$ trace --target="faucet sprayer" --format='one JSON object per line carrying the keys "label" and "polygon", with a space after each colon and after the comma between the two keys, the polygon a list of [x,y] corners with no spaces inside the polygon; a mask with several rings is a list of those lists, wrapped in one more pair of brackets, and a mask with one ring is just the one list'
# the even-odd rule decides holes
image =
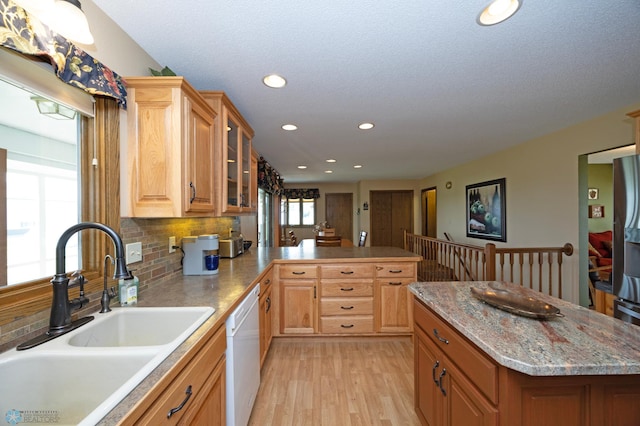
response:
{"label": "faucet sprayer", "polygon": [[79,284],[81,291],[80,297],[70,301],[68,291],[70,283],[65,270],[66,259],[65,254],[67,242],[72,235],[84,229],[97,229],[107,234],[114,243],[116,254],[115,262],[114,279],[132,279],[133,277],[126,267],[124,245],[119,235],[111,228],[101,223],[89,222],[82,222],[67,229],[59,238],[56,249],[56,273],[51,282],[53,286],[53,295],[49,329],[46,333],[18,346],[17,350],[29,349],[73,330],[94,319],[92,315],[71,322],[71,313],[90,301],[85,297],[83,288],[85,280],[82,275],[77,276],[72,283],[72,287]]}

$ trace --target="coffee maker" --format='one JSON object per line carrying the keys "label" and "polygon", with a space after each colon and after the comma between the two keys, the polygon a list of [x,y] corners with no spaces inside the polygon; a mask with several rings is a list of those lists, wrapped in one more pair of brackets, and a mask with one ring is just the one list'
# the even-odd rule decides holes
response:
{"label": "coffee maker", "polygon": [[210,275],[218,273],[219,255],[219,236],[216,234],[207,234],[198,236],[187,236],[182,238],[182,248],[184,252],[183,267],[183,275]]}

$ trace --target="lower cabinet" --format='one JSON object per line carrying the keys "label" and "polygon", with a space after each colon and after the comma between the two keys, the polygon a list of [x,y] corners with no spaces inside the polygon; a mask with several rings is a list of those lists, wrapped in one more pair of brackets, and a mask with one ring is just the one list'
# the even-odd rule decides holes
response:
{"label": "lower cabinet", "polygon": [[[478,387],[471,379],[464,374],[448,356],[449,350],[458,351],[462,350],[458,341],[453,341],[450,331],[426,321],[426,308],[416,304],[415,309],[416,318],[414,355],[415,401],[416,412],[423,424],[431,426],[442,425],[481,425],[486,426],[498,424],[498,412],[496,406]],[[468,357],[457,351],[451,356],[464,358],[469,370],[486,367],[478,364],[477,357]],[[433,334],[439,342],[446,346],[451,344],[452,348],[441,350],[428,334]],[[490,379],[497,383],[497,374]],[[481,363],[490,362],[482,359]]]}
{"label": "lower cabinet", "polygon": [[271,268],[260,281],[261,289],[260,287],[259,307],[260,313],[259,317],[260,349],[260,367],[263,365],[269,350],[273,335],[272,328],[273,303],[272,302],[272,290],[273,274]]}
{"label": "lower cabinet", "polygon": [[273,327],[274,333],[278,334],[369,335],[385,333],[392,334],[410,334],[413,328],[412,311],[412,297],[407,287],[411,283],[416,281],[416,261],[376,262],[372,261],[344,262],[309,264],[284,263],[277,266],[277,302],[276,309],[279,323]]}
{"label": "lower cabinet", "polygon": [[120,424],[126,425],[188,425],[192,424],[225,425],[226,421],[225,412],[225,368],[226,332],[224,324],[202,345],[197,345],[166,375],[155,386],[136,406]]}
{"label": "lower cabinet", "polygon": [[588,376],[530,376],[499,365],[423,304],[415,299],[414,306],[414,382],[414,401],[416,413],[423,425],[484,426],[496,425],[523,426],[552,425],[575,426],[624,426],[640,424],[640,375]]}

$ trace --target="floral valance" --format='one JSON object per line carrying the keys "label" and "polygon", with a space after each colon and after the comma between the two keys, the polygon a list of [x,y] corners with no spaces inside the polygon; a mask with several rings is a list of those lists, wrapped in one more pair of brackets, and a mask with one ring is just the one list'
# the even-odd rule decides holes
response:
{"label": "floral valance", "polygon": [[258,187],[270,193],[276,195],[282,195],[283,187],[283,181],[276,169],[275,169],[261,156],[258,162]]}
{"label": "floral valance", "polygon": [[24,54],[46,57],[52,65],[57,76],[66,83],[79,88],[93,95],[105,95],[116,99],[121,107],[126,108],[126,90],[121,78],[107,67],[63,37],[52,31],[38,20],[30,16],[26,11],[9,0],[0,0],[0,45]]}
{"label": "floral valance", "polygon": [[306,199],[315,199],[320,198],[320,193],[318,188],[308,188],[290,189],[286,188],[284,191],[284,196],[288,199],[299,199],[297,198]]}

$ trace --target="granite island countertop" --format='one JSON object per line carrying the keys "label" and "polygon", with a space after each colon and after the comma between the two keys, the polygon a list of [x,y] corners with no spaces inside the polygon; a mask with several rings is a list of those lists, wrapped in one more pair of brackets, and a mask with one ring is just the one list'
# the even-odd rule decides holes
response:
{"label": "granite island countertop", "polygon": [[526,296],[530,296],[559,308],[564,317],[541,320],[517,315],[486,304],[472,295],[470,288],[489,289],[489,282],[485,281],[470,282],[422,282],[410,284],[409,289],[418,299],[498,363],[511,369],[533,376],[608,375],[625,375],[640,374],[640,329],[636,326],[557,298],[508,283],[498,283],[511,291]]}
{"label": "granite island countertop", "polygon": [[146,394],[194,345],[209,329],[220,327],[235,308],[261,278],[261,274],[273,263],[302,263],[311,261],[318,263],[369,262],[376,259],[388,261],[419,261],[421,256],[395,247],[298,247],[262,248],[256,247],[233,259],[221,258],[217,275],[191,276],[178,275],[175,279],[155,285],[151,283],[148,288],[143,288],[140,293],[138,305],[142,307],[164,306],[210,306],[216,309],[214,314],[166,359],[109,413],[97,424],[101,426],[117,424]]}

